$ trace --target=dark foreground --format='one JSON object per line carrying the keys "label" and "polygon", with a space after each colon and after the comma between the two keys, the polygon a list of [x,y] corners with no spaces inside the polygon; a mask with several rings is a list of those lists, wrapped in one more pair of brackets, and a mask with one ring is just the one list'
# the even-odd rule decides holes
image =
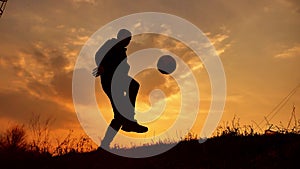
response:
{"label": "dark foreground", "polygon": [[85,153],[70,153],[66,155],[54,157],[27,152],[4,152],[0,152],[0,169],[21,168],[52,169],[118,169],[116,168],[125,169],[176,169],[219,169],[226,168],[231,169],[238,168],[257,169],[255,168],[266,169],[279,169],[300,168],[300,161],[299,157],[300,151],[300,135],[296,134],[282,134],[269,136],[264,135],[250,136],[224,136],[207,140],[205,143],[201,144],[196,140],[183,141],[170,150],[162,154],[153,157],[138,159],[122,157],[115,155],[105,151],[97,151]]}

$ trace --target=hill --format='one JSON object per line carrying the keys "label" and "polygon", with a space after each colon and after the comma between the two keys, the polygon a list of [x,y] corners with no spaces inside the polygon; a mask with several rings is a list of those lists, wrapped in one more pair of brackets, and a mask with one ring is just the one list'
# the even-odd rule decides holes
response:
{"label": "hill", "polygon": [[[219,169],[226,168],[235,169],[233,168],[246,169],[258,168],[265,169],[281,169],[298,168],[298,154],[300,151],[300,134],[289,133],[287,134],[264,135],[242,136],[222,136],[211,138],[202,144],[198,144],[198,140],[192,139],[180,142],[170,150],[162,154],[153,157],[145,158],[128,158],[115,155],[104,150],[81,153],[70,152],[64,155],[52,157],[50,154],[42,154],[20,150],[16,151],[1,150],[0,154],[1,160],[1,166],[6,169],[15,168],[59,169],[119,169],[123,169],[127,168],[134,169],[197,169]],[[147,150],[147,146],[141,148]],[[121,151],[131,151],[130,150],[119,150]],[[153,146],[160,146],[158,145],[150,145]]]}

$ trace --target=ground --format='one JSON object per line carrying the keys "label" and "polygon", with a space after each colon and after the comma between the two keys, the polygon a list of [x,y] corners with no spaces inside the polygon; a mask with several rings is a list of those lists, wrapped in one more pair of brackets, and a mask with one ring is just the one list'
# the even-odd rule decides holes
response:
{"label": "ground", "polygon": [[[298,164],[298,154],[300,151],[300,134],[277,134],[275,135],[234,136],[222,136],[209,139],[201,145],[197,140],[192,139],[190,140],[182,141],[170,150],[162,154],[153,157],[145,158],[128,158],[115,155],[104,150],[81,153],[70,153],[59,156],[52,156],[45,154],[37,154],[30,152],[1,152],[1,163],[5,169],[16,168],[60,169],[94,169],[105,168],[116,169],[120,168],[143,169],[164,169],[168,168],[175,169],[215,169],[228,168],[232,169],[237,168],[246,169],[250,168],[273,169],[282,169],[297,168]],[[141,147],[143,148],[147,150],[147,147]]]}

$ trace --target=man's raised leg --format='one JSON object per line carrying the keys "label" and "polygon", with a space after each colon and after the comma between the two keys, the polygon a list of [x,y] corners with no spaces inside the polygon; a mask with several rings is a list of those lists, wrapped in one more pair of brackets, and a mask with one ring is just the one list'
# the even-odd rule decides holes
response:
{"label": "man's raised leg", "polygon": [[121,129],[124,131],[131,132],[143,133],[148,131],[148,128],[144,126],[138,124],[134,117],[135,115],[135,105],[138,92],[140,86],[138,82],[133,79],[132,78],[130,84],[129,88],[128,97],[126,98],[129,98],[131,105],[127,106],[132,108],[128,109],[130,110],[127,110],[126,114],[128,118],[126,121],[125,120]]}

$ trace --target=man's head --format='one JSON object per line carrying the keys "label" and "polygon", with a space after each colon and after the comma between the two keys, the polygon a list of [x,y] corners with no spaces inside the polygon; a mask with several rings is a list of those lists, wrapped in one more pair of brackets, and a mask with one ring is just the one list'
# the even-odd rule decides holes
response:
{"label": "man's head", "polygon": [[119,30],[119,31],[117,35],[117,39],[121,41],[119,42],[123,45],[121,46],[127,47],[130,42],[132,35],[130,31],[126,29],[123,29]]}

